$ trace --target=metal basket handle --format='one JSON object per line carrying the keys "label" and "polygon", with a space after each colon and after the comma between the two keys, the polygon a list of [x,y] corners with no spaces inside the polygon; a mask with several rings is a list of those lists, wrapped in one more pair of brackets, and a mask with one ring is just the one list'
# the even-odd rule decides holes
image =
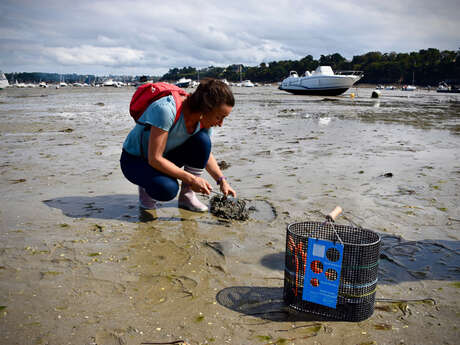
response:
{"label": "metal basket handle", "polygon": [[340,206],[336,206],[327,216],[326,214],[326,222],[331,225],[334,231],[334,232],[338,239],[341,244],[343,245],[344,243],[336,230],[334,224],[335,220],[343,211],[343,210]]}

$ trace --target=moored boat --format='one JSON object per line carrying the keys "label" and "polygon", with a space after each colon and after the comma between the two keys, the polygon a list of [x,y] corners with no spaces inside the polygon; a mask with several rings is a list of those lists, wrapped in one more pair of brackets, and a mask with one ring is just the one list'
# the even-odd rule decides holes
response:
{"label": "moored boat", "polygon": [[405,85],[400,89],[403,91],[415,91],[417,89],[416,86],[412,85]]}
{"label": "moored boat", "polygon": [[193,80],[189,79],[182,77],[175,83],[175,85],[182,88],[186,88],[189,87],[192,81]]}
{"label": "moored boat", "polygon": [[10,86],[10,85],[7,78],[6,77],[4,73],[0,71],[0,89],[2,89]]}
{"label": "moored boat", "polygon": [[317,95],[321,95],[334,96],[339,95],[345,92],[364,76],[363,72],[359,71],[346,71],[334,73],[330,66],[320,66],[313,72],[306,71],[304,75],[299,77],[296,71],[291,71],[289,77],[283,80],[279,88],[280,89],[294,94]]}
{"label": "moored boat", "polygon": [[255,87],[254,83],[253,83],[249,80],[244,80],[241,84],[242,87]]}
{"label": "moored boat", "polygon": [[114,80],[110,78],[106,80],[102,83],[102,86],[107,87],[117,87],[116,82],[112,81]]}
{"label": "moored boat", "polygon": [[440,93],[460,93],[460,89],[455,86],[451,86],[449,85],[445,82],[440,82],[436,91]]}

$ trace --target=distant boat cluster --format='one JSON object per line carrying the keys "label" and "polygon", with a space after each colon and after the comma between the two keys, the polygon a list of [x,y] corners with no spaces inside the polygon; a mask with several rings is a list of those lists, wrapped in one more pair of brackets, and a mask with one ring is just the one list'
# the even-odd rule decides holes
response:
{"label": "distant boat cluster", "polygon": [[416,91],[417,89],[417,87],[413,85],[403,85],[402,87],[398,87],[391,85],[387,85],[387,86],[378,84],[376,87],[377,90],[399,90],[399,89],[403,91]]}
{"label": "distant boat cluster", "polygon": [[[441,82],[436,89],[437,92],[442,93],[460,93],[460,88],[454,85],[449,85],[445,82]],[[381,85],[377,85],[375,90],[393,90],[412,91],[416,91],[417,87],[414,85],[403,85],[402,87],[398,87],[391,85],[387,86]],[[425,88],[428,90],[433,89],[429,86]]]}
{"label": "distant boat cluster", "polygon": [[143,83],[139,82],[124,82],[111,79],[113,78],[108,78],[102,81],[96,81],[92,83],[76,82],[69,83],[62,79],[56,83],[48,83],[42,81],[38,83],[28,83],[18,82],[17,80],[10,84],[4,73],[0,71],[0,89],[3,89],[7,87],[24,88],[49,88],[49,87],[58,89],[68,87],[113,87],[118,88],[128,86],[137,86]]}
{"label": "distant boat cluster", "polygon": [[[199,86],[199,82],[188,78],[181,78],[174,84],[177,86],[183,88],[187,88],[191,87],[191,88]],[[221,79],[221,81],[228,85],[232,86],[243,87],[252,87],[259,86],[259,84],[255,84],[253,83],[249,80],[240,81],[239,83],[230,83],[225,79]]]}
{"label": "distant boat cluster", "polygon": [[63,81],[56,83],[49,83],[43,82],[37,83],[24,83],[15,81],[13,84],[10,84],[2,72],[0,75],[0,90],[7,87],[22,88],[57,88],[55,89],[70,87],[114,87],[118,88],[128,86],[137,86],[137,83],[125,83],[120,81],[116,81],[109,79],[103,82],[99,83],[90,83],[92,84],[75,82],[73,83],[67,83]]}
{"label": "distant boat cluster", "polygon": [[[0,90],[7,87],[24,88],[57,88],[55,89],[70,87],[76,87],[80,88],[87,87],[112,87],[116,88],[132,86],[136,87],[144,83],[153,81],[125,82],[119,81],[109,78],[101,82],[90,83],[92,84],[78,82],[68,83],[62,80],[57,83],[48,83],[44,82],[36,83],[24,83],[15,81],[14,83],[10,84],[4,74],[0,71]],[[191,79],[181,78],[174,84],[182,88],[193,88],[198,86],[199,82]],[[249,80],[245,80],[238,83],[230,83],[225,79],[221,79],[225,84],[240,87],[253,87],[260,85],[253,83]]]}

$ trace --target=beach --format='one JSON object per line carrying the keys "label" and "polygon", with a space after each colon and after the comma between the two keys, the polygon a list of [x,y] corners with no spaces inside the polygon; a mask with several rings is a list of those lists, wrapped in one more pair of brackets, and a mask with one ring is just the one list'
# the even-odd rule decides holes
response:
{"label": "beach", "polygon": [[[137,188],[124,178],[118,166],[122,143],[134,123],[127,110],[134,88],[7,89],[0,91],[0,189],[2,201],[0,239],[0,344],[122,344],[165,343],[183,340],[190,344],[456,344],[460,335],[460,95],[425,91],[382,90],[379,99],[371,99],[372,88],[353,88],[336,97],[290,95],[272,86],[233,89],[237,105],[222,127],[213,130],[213,152],[218,162],[226,162],[224,172],[239,197],[254,205],[249,221],[225,221],[207,213],[194,213],[177,208],[177,199],[161,204],[157,210],[143,211],[137,207]],[[344,211],[337,224],[354,224],[377,232],[382,238],[375,312],[369,319],[359,322],[324,320],[309,313],[290,313],[282,302],[283,294],[287,224],[320,220],[338,204]],[[209,196],[200,196],[201,201],[208,202]]]}

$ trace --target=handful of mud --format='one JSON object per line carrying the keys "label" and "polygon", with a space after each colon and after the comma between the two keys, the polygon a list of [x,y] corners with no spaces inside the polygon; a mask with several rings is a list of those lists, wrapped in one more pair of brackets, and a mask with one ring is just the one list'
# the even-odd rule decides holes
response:
{"label": "handful of mud", "polygon": [[210,203],[210,212],[214,215],[221,218],[226,219],[240,220],[243,221],[249,219],[249,213],[246,207],[246,202],[242,200],[230,199],[223,195],[216,195],[211,198]]}

